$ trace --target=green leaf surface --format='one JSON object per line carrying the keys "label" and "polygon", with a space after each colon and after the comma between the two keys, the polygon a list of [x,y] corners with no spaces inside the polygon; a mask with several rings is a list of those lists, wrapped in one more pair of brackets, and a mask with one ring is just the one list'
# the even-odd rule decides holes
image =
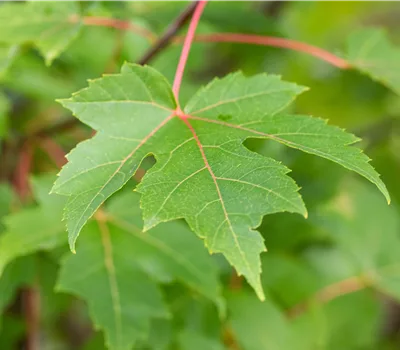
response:
{"label": "green leaf surface", "polygon": [[[25,209],[9,215],[4,218],[5,231],[0,237],[0,276],[8,264],[17,257],[24,256],[40,250],[49,250],[54,248],[63,244],[65,239],[64,235],[65,229],[62,220],[62,208],[65,202],[64,198],[56,195],[51,195],[45,200],[39,201],[39,205],[35,207]],[[34,183],[34,189],[36,192],[39,188],[49,190],[51,182],[46,179],[37,179],[33,181]]]}
{"label": "green leaf surface", "polygon": [[0,277],[0,314],[2,314],[4,309],[7,305],[12,299],[17,289],[24,285],[28,285],[29,283],[33,281],[34,273],[35,272],[34,267],[33,260],[31,256],[17,259],[7,266],[3,273]]}
{"label": "green leaf surface", "polygon": [[[98,327],[105,331],[107,342],[111,349],[130,349],[135,342],[145,340],[150,330],[150,319],[170,316],[161,297],[160,287],[156,282],[169,283],[175,279],[187,285],[194,293],[202,295],[210,299],[224,312],[224,306],[217,271],[210,256],[196,237],[180,223],[166,223],[144,234],[141,229],[142,223],[139,207],[139,198],[138,194],[124,193],[115,197],[105,211],[84,229],[84,234],[79,243],[78,255],[68,255],[63,263],[59,279],[58,289],[76,294],[87,300],[93,320]],[[97,291],[94,299],[93,291]]]}
{"label": "green leaf surface", "polygon": [[[387,206],[375,193],[356,181],[352,181],[343,187],[337,197],[320,210],[320,216],[324,218],[315,222],[328,231],[337,244],[338,250],[341,254],[340,260],[353,268],[353,274],[365,279],[371,285],[400,300],[400,240],[398,235],[400,224],[398,217],[398,208],[394,206]],[[332,263],[324,267],[326,271],[331,270]],[[322,261],[328,254],[322,253]],[[322,266],[321,262],[316,262],[316,265]]]}
{"label": "green leaf surface", "polygon": [[[64,106],[70,109],[83,121],[99,131],[91,140],[79,144],[74,151],[67,156],[69,162],[63,169],[53,188],[54,192],[70,196],[65,213],[69,235],[69,241],[73,250],[78,233],[82,227],[100,205],[112,194],[123,186],[135,172],[142,160],[149,152],[144,146],[149,140],[161,127],[172,113],[175,103],[169,84],[161,75],[150,68],[142,68],[132,65],[124,65],[121,74],[105,77],[101,79],[91,81],[89,88],[83,90],[71,99],[60,101]],[[115,110],[119,114],[119,118],[110,123],[110,116],[115,114]],[[155,86],[154,90],[150,91],[147,86],[149,82]],[[107,151],[103,153],[102,146],[107,146]],[[87,108],[88,104],[93,108]]]}
{"label": "green leaf surface", "polygon": [[301,339],[308,347],[304,349],[324,349],[328,350],[345,349],[381,349],[378,343],[384,310],[374,295],[372,291],[365,290],[341,296],[329,302],[307,310],[291,321],[291,329],[297,339]]}
{"label": "green leaf surface", "polygon": [[208,338],[202,334],[195,331],[187,330],[183,330],[179,335],[179,350],[201,350],[205,349],[214,350],[224,350],[225,348],[220,341],[216,340],[217,339]]}
{"label": "green leaf surface", "polygon": [[4,95],[0,93],[0,140],[6,135],[8,122],[7,119],[7,115],[10,108],[10,107],[9,103],[7,99]]}
{"label": "green leaf surface", "polygon": [[3,327],[0,331],[0,347],[3,349],[14,349],[18,348],[18,345],[20,341],[26,333],[26,321],[17,316],[13,315],[5,315],[3,322]]}
{"label": "green leaf surface", "polygon": [[393,45],[390,41],[384,29],[372,28],[365,28],[352,33],[347,42],[347,58],[353,66],[394,91],[396,93],[400,95],[400,48]]}
{"label": "green leaf surface", "polygon": [[296,337],[290,326],[289,322],[281,311],[269,300],[261,302],[251,295],[242,291],[241,292],[233,293],[228,297],[228,307],[230,314],[229,323],[238,342],[241,349],[248,350],[254,350],[265,349],[272,350],[309,349],[301,341],[301,337]]}
{"label": "green leaf surface", "polygon": [[80,229],[106,199],[125,184],[134,173],[145,156],[153,154],[158,162],[145,176],[137,189],[142,195],[141,203],[145,231],[163,222],[185,217],[191,228],[202,238],[211,253],[221,252],[241,275],[245,276],[262,300],[263,296],[260,280],[260,253],[265,250],[262,237],[253,229],[259,226],[264,215],[285,211],[308,215],[294,180],[285,175],[290,171],[277,161],[250,151],[242,145],[248,137],[269,139],[303,151],[326,158],[358,173],[375,183],[389,201],[387,191],[379,176],[368,163],[369,159],[358,148],[348,147],[358,139],[336,127],[328,126],[324,121],[306,116],[280,114],[305,88],[282,81],[278,76],[261,74],[248,78],[239,73],[215,80],[196,94],[178,118],[175,111],[176,104],[169,86],[164,77],[151,68],[125,64],[120,74],[109,76],[90,82],[89,87],[73,95],[72,99],[60,101],[82,121],[98,131],[95,137],[80,144],[68,157],[69,163],[62,169],[52,191],[69,196],[65,213],[72,250]]}
{"label": "green leaf surface", "polygon": [[125,193],[114,198],[108,206],[107,218],[115,227],[130,234],[132,242],[131,254],[135,256],[137,263],[149,274],[159,281],[166,282],[177,280],[191,288],[193,292],[198,293],[211,300],[219,307],[221,313],[224,313],[224,302],[221,295],[221,288],[215,264],[200,241],[183,224],[173,222],[160,225],[145,233],[142,232],[143,223],[139,206],[139,194]]}
{"label": "green leaf surface", "polygon": [[18,45],[11,45],[13,46],[2,44],[4,43],[0,43],[0,80],[2,77],[6,72],[8,68],[11,64],[13,60],[17,53],[18,53],[19,49]]}
{"label": "green leaf surface", "polygon": [[48,66],[65,49],[78,33],[80,28],[80,22],[71,20],[77,17],[79,12],[78,4],[72,1],[64,2],[43,2],[33,1],[24,3],[11,3],[3,4],[0,8],[0,43],[10,45],[33,43],[39,50],[44,57]]}
{"label": "green leaf surface", "polygon": [[83,236],[80,242],[80,250],[78,255],[69,254],[62,265],[57,289],[75,294],[87,300],[91,316],[96,327],[105,331],[106,343],[110,349],[120,350],[131,349],[137,340],[146,338],[149,329],[151,317],[167,317],[168,313],[162,299],[161,291],[156,283],[138,265],[135,257],[131,250],[135,248],[135,241],[131,239],[130,235],[104,222],[100,221],[91,223],[85,227]]}

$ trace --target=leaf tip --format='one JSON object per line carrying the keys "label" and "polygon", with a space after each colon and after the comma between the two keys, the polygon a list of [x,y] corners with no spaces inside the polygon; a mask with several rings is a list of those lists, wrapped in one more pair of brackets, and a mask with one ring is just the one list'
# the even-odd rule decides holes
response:
{"label": "leaf tip", "polygon": [[143,232],[146,232],[158,224],[159,222],[156,217],[151,217],[153,218],[147,219],[149,220],[145,219],[143,227]]}
{"label": "leaf tip", "polygon": [[75,245],[76,239],[71,237],[69,239],[69,245],[70,251],[74,254],[76,254],[76,249]]}
{"label": "leaf tip", "polygon": [[265,295],[262,287],[261,284],[260,285],[255,288],[255,289],[257,296],[258,297],[260,301],[265,301]]}
{"label": "leaf tip", "polygon": [[382,181],[378,181],[380,182],[375,182],[375,184],[378,188],[380,191],[384,196],[386,200],[388,205],[392,204],[391,203],[391,198],[389,193],[385,185]]}

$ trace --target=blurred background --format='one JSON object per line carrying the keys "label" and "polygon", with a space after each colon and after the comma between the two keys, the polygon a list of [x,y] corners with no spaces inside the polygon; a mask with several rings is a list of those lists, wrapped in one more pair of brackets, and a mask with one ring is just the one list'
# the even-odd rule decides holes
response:
{"label": "blurred background", "polygon": [[[227,318],[221,317],[215,304],[178,282],[166,282],[161,287],[172,317],[152,320],[149,336],[136,342],[135,349],[157,349],[332,350],[400,350],[400,181],[400,96],[356,70],[341,70],[307,54],[279,48],[243,44],[195,42],[192,47],[181,90],[182,104],[200,87],[215,78],[241,69],[247,76],[262,72],[278,74],[285,80],[309,87],[291,106],[291,112],[320,117],[359,136],[362,140],[360,144],[387,186],[392,198],[390,207],[372,184],[333,163],[266,141],[251,139],[245,143],[252,150],[279,160],[292,170],[290,174],[299,185],[309,213],[307,221],[299,215],[284,213],[265,217],[260,228],[268,250],[262,257],[262,281],[268,297],[262,304],[243,280],[235,275],[221,256],[211,256],[222,286],[227,305]],[[56,172],[65,161],[64,154],[92,135],[92,130],[78,123],[56,100],[87,86],[87,80],[118,72],[124,61],[137,62],[150,47],[154,41],[188,4],[184,2],[82,2],[77,4],[86,17],[115,18],[133,23],[145,29],[146,34],[93,25],[83,25],[76,37],[49,67],[39,51],[28,43],[16,46],[0,45],[0,140],[0,236],[19,229],[18,222],[25,222],[24,234],[32,236],[51,215],[59,226],[58,244],[42,242],[31,249],[22,248],[0,277],[0,349],[67,349],[98,350],[105,349],[103,333],[94,327],[85,301],[68,293],[54,291],[62,256],[68,255],[67,236],[60,221],[62,206],[53,204],[50,213],[46,197]],[[213,2],[208,4],[198,27],[198,34],[229,32],[285,37],[317,46],[343,57],[348,36],[361,27],[379,27],[385,29],[392,43],[400,47],[400,2],[295,2],[275,1]],[[176,41],[148,61],[172,82],[182,46]],[[39,338],[39,348],[29,348],[26,336],[33,333]],[[38,210],[32,223],[22,215],[27,210]],[[24,172],[37,182],[33,186],[20,177]],[[143,174],[139,174],[125,190],[130,191]],[[154,162],[147,158],[144,169]],[[184,26],[178,35],[186,33]]]}

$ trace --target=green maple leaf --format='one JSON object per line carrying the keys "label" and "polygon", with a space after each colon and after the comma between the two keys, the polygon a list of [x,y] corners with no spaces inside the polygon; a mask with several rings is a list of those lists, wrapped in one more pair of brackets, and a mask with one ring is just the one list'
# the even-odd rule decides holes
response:
{"label": "green maple leaf", "polygon": [[18,257],[25,256],[40,250],[49,250],[61,245],[64,243],[63,233],[66,231],[61,221],[62,217],[62,209],[65,203],[65,198],[58,196],[49,196],[48,192],[51,185],[51,178],[54,176],[44,176],[44,177],[33,179],[33,189],[39,205],[35,207],[25,209],[9,215],[4,218],[4,222],[6,229],[4,233],[0,236],[0,277],[8,264]]}
{"label": "green maple leaf", "polygon": [[84,234],[80,243],[81,251],[79,255],[69,255],[62,264],[57,290],[72,293],[82,297],[88,301],[91,317],[96,327],[104,330],[106,334],[106,343],[109,348],[118,350],[131,349],[135,342],[140,339],[144,339],[148,333],[150,320],[159,317],[168,317],[168,312],[163,302],[160,288],[147,274],[138,267],[134,256],[129,250],[134,247],[134,241],[126,234],[110,227],[104,223],[92,222],[85,227]]}
{"label": "green maple leaf", "polygon": [[81,26],[76,20],[72,20],[79,14],[79,8],[77,3],[72,1],[64,2],[39,2],[34,1],[21,4],[17,3],[11,3],[5,4],[0,7],[0,43],[10,45],[32,43],[36,46],[43,55],[48,65],[62,52],[77,35]]}
{"label": "green maple leaf", "polygon": [[305,88],[281,80],[278,76],[262,74],[247,78],[240,73],[231,74],[224,78],[215,80],[196,94],[188,103],[183,112],[178,109],[169,84],[163,76],[152,68],[125,64],[120,74],[106,76],[90,82],[89,87],[73,95],[71,99],[60,101],[82,121],[99,131],[92,139],[82,143],[68,155],[69,162],[62,170],[53,188],[54,192],[69,196],[65,212],[72,251],[80,229],[105,200],[124,185],[135,172],[144,157],[153,154],[158,162],[146,175],[137,189],[142,195],[141,203],[146,231],[162,222],[183,218],[204,241],[210,252],[221,252],[255,289],[259,297],[264,298],[259,276],[261,272],[259,254],[265,250],[262,237],[255,229],[261,222],[263,215],[286,211],[308,215],[295,183],[287,174],[289,170],[279,162],[250,151],[242,145],[248,137],[265,138],[326,158],[360,174],[375,184],[389,200],[386,188],[373,168],[368,164],[369,160],[359,149],[349,146],[359,139],[338,128],[327,125],[325,121],[307,116],[289,115],[282,112]]}
{"label": "green maple leaf", "polygon": [[390,42],[384,29],[372,28],[357,30],[349,38],[347,44],[347,59],[353,66],[391,89],[398,94],[400,94],[400,48],[396,47]]}
{"label": "green maple leaf", "polygon": [[139,205],[139,198],[129,193],[118,196],[96,222],[92,222],[85,227],[80,243],[80,253],[76,255],[68,255],[62,264],[58,285],[58,289],[76,294],[87,300],[95,325],[105,331],[107,345],[112,349],[131,349],[136,341],[146,339],[152,318],[169,317],[169,313],[163,301],[161,291],[157,281],[164,283],[177,279],[186,284],[195,291],[213,300],[219,307],[223,307],[217,273],[212,260],[198,239],[180,223],[166,223],[146,233],[141,232],[142,222]]}
{"label": "green maple leaf", "polygon": [[[326,219],[317,223],[323,227],[324,231],[330,234],[337,245],[337,253],[343,265],[347,263],[350,267],[346,270],[354,271],[355,277],[363,278],[368,284],[400,301],[400,241],[398,233],[400,226],[398,215],[398,209],[394,206],[389,207],[373,192],[363,184],[353,181],[344,186],[338,194],[331,202],[320,208],[320,215]],[[325,259],[327,253],[323,252],[320,259],[315,262],[315,266],[322,267],[320,260]],[[321,273],[327,275],[330,264]]]}

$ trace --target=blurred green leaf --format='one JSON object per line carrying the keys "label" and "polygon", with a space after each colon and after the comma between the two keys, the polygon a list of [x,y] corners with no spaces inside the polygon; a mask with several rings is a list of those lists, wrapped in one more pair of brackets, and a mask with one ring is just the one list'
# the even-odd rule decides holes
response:
{"label": "blurred green leaf", "polygon": [[16,316],[10,315],[4,316],[3,328],[0,329],[0,348],[5,350],[12,349],[17,349],[20,341],[23,337],[26,332],[26,325],[24,320]]}
{"label": "blurred green leaf", "polygon": [[[64,225],[61,220],[62,216],[62,208],[65,201],[62,197],[55,195],[48,195],[47,197],[39,196],[39,205],[35,207],[24,209],[18,212],[11,214],[4,218],[4,223],[6,227],[6,231],[0,237],[0,277],[4,269],[11,261],[20,256],[24,256],[37,251],[52,249],[60,245],[65,244]],[[36,189],[44,185],[48,192],[52,184],[47,177],[42,180],[38,179],[34,180]]]}
{"label": "blurred green leaf", "polygon": [[306,310],[306,312],[295,318],[291,323],[291,328],[297,338],[302,338],[308,345],[307,349],[324,349],[329,350],[344,349],[348,350],[369,349],[367,350],[382,349],[379,345],[380,331],[383,314],[382,306],[371,291],[362,291],[342,296],[326,304]]}
{"label": "blurred green leaf", "polygon": [[[76,294],[87,300],[96,325],[105,331],[111,349],[127,349],[137,341],[146,340],[150,329],[150,320],[155,317],[165,317],[169,315],[162,300],[159,288],[155,282],[168,283],[176,279],[192,288],[194,293],[200,293],[213,301],[223,312],[224,308],[220,294],[220,288],[215,268],[200,241],[181,224],[173,223],[165,224],[146,233],[141,232],[142,222],[139,210],[139,197],[126,193],[113,199],[104,215],[105,222],[90,223],[80,244],[79,254],[66,257],[61,269],[58,289]],[[95,299],[92,295],[93,290],[103,291]],[[132,276],[128,283],[126,275]],[[78,268],[82,273],[75,273]],[[81,281],[84,274],[85,280]]]}
{"label": "blurred green leaf", "polygon": [[[0,92],[0,141],[5,136],[7,131],[8,125],[8,114],[10,107],[9,102],[6,97],[2,94]],[[1,145],[0,147],[0,152],[1,150]]]}
{"label": "blurred green leaf", "polygon": [[17,259],[8,265],[5,269],[3,273],[0,278],[0,314],[2,313],[7,305],[12,299],[14,295],[18,288],[22,286],[26,286],[33,281],[33,277],[35,272],[35,267],[34,260],[32,256],[28,256]]}
{"label": "blurred green leaf", "polygon": [[299,349],[309,350],[310,348],[306,347],[306,343],[303,344],[301,338],[295,338],[295,335],[290,326],[289,322],[278,308],[268,299],[263,302],[258,301],[254,296],[244,292],[238,292],[230,294],[228,298],[229,321],[234,337],[239,344],[239,346],[245,350],[257,350],[261,349],[276,350],[288,350],[292,349],[301,350]]}
{"label": "blurred green leaf", "polygon": [[388,87],[400,95],[400,48],[393,45],[388,38],[385,30],[376,28],[360,29],[350,35],[347,44],[347,58],[352,65]]}
{"label": "blurred green leaf", "polygon": [[[80,25],[78,16],[79,10],[77,3],[72,1],[64,2],[41,2],[33,1],[24,3],[11,3],[3,4],[0,9],[0,43],[11,45],[29,43],[34,43],[45,58],[47,65],[50,65],[55,58],[66,48],[79,32]],[[75,18],[75,21],[71,20]]]}
{"label": "blurred green leaf", "polygon": [[[351,181],[347,184],[342,186],[338,196],[328,204],[320,209],[321,218],[315,221],[328,232],[336,243],[343,260],[353,268],[353,273],[365,279],[366,283],[387,293],[400,300],[400,240],[399,233],[400,225],[397,205],[387,206],[382,199],[363,185],[355,181]],[[326,271],[332,265],[326,265]],[[320,257],[323,259],[324,252]]]}
{"label": "blurred green leaf", "polygon": [[77,295],[87,301],[91,317],[96,328],[100,328],[105,332],[106,344],[110,349],[121,350],[130,349],[139,339],[147,339],[151,318],[168,317],[168,312],[162,298],[161,292],[158,286],[147,273],[143,272],[132,252],[135,246],[129,234],[103,221],[89,223],[85,228],[80,243],[79,254],[73,255],[69,254],[62,264],[57,289]]}
{"label": "blurred green leaf", "polygon": [[0,79],[1,81],[2,77],[6,72],[9,66],[11,65],[14,58],[17,54],[19,50],[19,49],[18,45],[13,45],[11,46],[0,43]]}
{"label": "blurred green leaf", "polygon": [[195,331],[186,330],[179,333],[179,350],[201,350],[205,349],[214,350],[221,350],[225,349],[221,342],[215,339],[205,337],[204,335]]}

